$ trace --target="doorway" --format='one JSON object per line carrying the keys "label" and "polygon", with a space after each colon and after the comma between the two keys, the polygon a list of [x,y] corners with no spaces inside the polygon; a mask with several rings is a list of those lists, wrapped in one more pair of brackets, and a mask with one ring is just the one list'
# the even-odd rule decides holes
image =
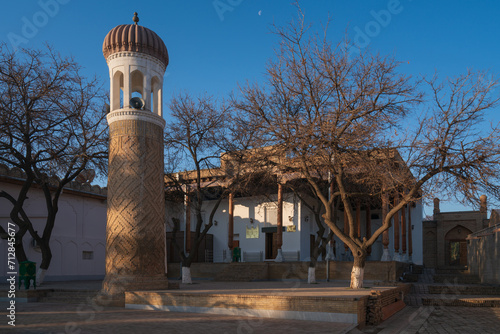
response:
{"label": "doorway", "polygon": [[275,259],[277,255],[277,233],[275,232],[268,232],[266,233],[265,246],[265,259]]}
{"label": "doorway", "polygon": [[467,242],[463,240],[450,240],[450,260],[449,264],[455,266],[455,265],[466,266],[467,264]]}
{"label": "doorway", "polygon": [[469,229],[461,225],[457,225],[446,233],[445,238],[445,261],[446,265],[455,266],[467,266],[467,236],[472,233]]}

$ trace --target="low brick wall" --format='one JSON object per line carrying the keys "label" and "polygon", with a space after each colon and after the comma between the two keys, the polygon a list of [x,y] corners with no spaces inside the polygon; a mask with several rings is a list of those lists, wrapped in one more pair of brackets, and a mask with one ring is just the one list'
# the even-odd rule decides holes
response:
{"label": "low brick wall", "polygon": [[391,290],[382,291],[374,289],[368,297],[366,313],[366,324],[371,325],[377,325],[391,316],[406,306],[403,300],[405,295],[409,294],[411,286],[410,284],[400,284],[400,285]]}
{"label": "low brick wall", "polygon": [[[290,279],[299,280],[307,280],[309,262],[261,262],[259,263],[248,263],[248,271],[256,270],[251,266],[260,265],[264,265],[268,266],[268,277],[262,277],[261,280],[286,280]],[[398,281],[407,266],[405,263],[391,261],[387,262],[377,261],[366,262],[364,279],[388,282],[393,282]],[[191,266],[191,275],[193,279],[214,279],[217,275],[225,270],[229,264],[225,263],[193,263]],[[353,264],[352,262],[336,261],[331,261],[329,267],[329,280],[350,280],[350,276]],[[170,263],[168,266],[168,279],[176,279],[180,277],[180,263]],[[316,280],[326,280],[326,262],[319,262],[316,267]],[[240,268],[238,274],[241,274]],[[241,267],[241,262],[238,267]]]}
{"label": "low brick wall", "polygon": [[182,312],[207,313],[278,318],[319,321],[342,322],[364,325],[366,319],[366,308],[368,297],[338,298],[325,297],[270,295],[234,294],[167,292],[153,291],[134,291],[125,293],[126,303],[126,308],[163,310],[167,311]]}
{"label": "low brick wall", "polygon": [[[219,273],[223,271],[229,264],[227,263],[193,263],[191,266],[191,274],[192,278],[201,279],[207,279],[211,280]],[[170,279],[177,279],[181,277],[181,268],[180,263],[168,263],[167,270],[167,277]]]}
{"label": "low brick wall", "polygon": [[[375,261],[366,262],[364,275],[364,279],[369,280],[392,281],[398,281],[404,270],[406,264],[392,261],[389,262]],[[270,279],[276,280],[283,279],[294,279],[307,280],[309,263],[307,262],[288,262],[278,263],[272,262],[269,269],[270,275]],[[329,265],[329,280],[350,280],[353,263],[341,261],[331,261]],[[316,267],[316,278],[319,280],[326,280],[326,262],[319,262]]]}

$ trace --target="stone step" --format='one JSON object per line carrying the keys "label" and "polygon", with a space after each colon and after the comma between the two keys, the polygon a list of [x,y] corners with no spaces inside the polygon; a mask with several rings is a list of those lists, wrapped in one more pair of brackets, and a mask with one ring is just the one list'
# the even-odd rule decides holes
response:
{"label": "stone step", "polygon": [[435,273],[439,275],[448,274],[458,275],[463,274],[468,274],[468,269],[464,268],[463,269],[447,268],[439,268],[435,270]]}
{"label": "stone step", "polygon": [[430,296],[426,296],[422,297],[422,305],[427,306],[457,306],[480,307],[500,307],[500,297],[488,297],[473,295],[463,295],[459,297],[449,297],[435,296],[437,297]]}
{"label": "stone step", "polygon": [[405,272],[402,278],[403,278],[402,282],[418,282],[419,274],[411,273],[407,273]]}
{"label": "stone step", "polygon": [[93,303],[93,297],[95,297],[96,296],[80,297],[73,297],[75,298],[67,297],[57,297],[50,296],[46,297],[42,297],[38,299],[38,302],[49,303],[58,303],[79,304],[89,304],[89,305]]}
{"label": "stone step", "polygon": [[451,284],[447,285],[430,285],[427,287],[430,294],[461,295],[479,295],[500,296],[500,286],[471,285],[460,285]]}
{"label": "stone step", "polygon": [[477,275],[461,274],[463,275],[445,274],[438,274],[440,275],[435,275],[434,274],[433,279],[435,283],[459,284],[478,284],[480,283],[480,279]]}
{"label": "stone step", "polygon": [[38,298],[38,302],[55,303],[69,303],[76,304],[87,303],[91,303],[92,299],[100,292],[97,290],[57,290],[48,292],[45,296]]}
{"label": "stone step", "polygon": [[54,291],[47,293],[51,296],[83,296],[81,297],[92,295],[90,296],[95,296],[100,291],[98,290],[70,290],[72,291],[66,290],[54,290]]}

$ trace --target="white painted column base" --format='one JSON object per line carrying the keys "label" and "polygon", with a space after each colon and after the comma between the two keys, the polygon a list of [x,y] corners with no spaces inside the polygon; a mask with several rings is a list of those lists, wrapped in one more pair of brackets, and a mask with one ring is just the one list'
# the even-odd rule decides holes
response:
{"label": "white painted column base", "polygon": [[188,284],[192,284],[191,274],[190,267],[182,267],[182,283]]}
{"label": "white painted column base", "polygon": [[224,262],[229,263],[233,262],[232,261],[232,253],[230,249],[228,248],[226,252],[226,259],[225,257]]}
{"label": "white painted column base", "polygon": [[393,261],[402,262],[402,260],[401,256],[399,252],[395,252],[393,259]]}
{"label": "white painted column base", "polygon": [[311,284],[318,283],[316,282],[315,273],[315,267],[308,267],[308,283]]}
{"label": "white painted column base", "polygon": [[412,257],[410,254],[408,257],[408,263],[413,263]]}
{"label": "white painted column base", "polygon": [[355,289],[359,289],[363,288],[364,270],[365,269],[357,266],[353,266],[351,273],[351,279],[350,288]]}
{"label": "white painted column base", "polygon": [[277,255],[275,259],[275,262],[284,262],[284,259],[282,253],[282,249],[278,249],[278,251]]}
{"label": "white painted column base", "polygon": [[389,249],[384,248],[383,251],[382,258],[381,256],[381,261],[391,261],[391,257],[389,251]]}
{"label": "white painted column base", "polygon": [[46,273],[46,269],[43,269],[39,268],[36,275],[36,283],[37,287],[42,285]]}

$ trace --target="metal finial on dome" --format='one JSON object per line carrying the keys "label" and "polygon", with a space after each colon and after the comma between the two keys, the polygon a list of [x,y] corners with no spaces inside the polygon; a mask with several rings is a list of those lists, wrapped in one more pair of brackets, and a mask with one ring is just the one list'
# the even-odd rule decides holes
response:
{"label": "metal finial on dome", "polygon": [[136,12],[134,12],[134,15],[133,20],[135,23],[137,25],[139,21],[138,13]]}

